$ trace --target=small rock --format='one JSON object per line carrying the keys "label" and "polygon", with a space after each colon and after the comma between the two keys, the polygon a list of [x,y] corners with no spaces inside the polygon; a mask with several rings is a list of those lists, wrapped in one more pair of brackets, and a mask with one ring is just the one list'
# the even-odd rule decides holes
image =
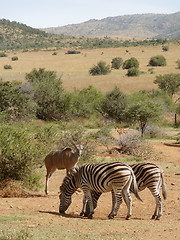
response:
{"label": "small rock", "polygon": [[172,183],[170,184],[174,186],[175,184],[176,183]]}
{"label": "small rock", "polygon": [[10,208],[13,208],[13,205],[10,205]]}

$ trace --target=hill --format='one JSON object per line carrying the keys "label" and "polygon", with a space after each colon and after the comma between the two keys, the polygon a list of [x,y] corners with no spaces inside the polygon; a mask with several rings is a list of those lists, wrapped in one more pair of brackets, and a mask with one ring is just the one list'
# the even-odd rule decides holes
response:
{"label": "hill", "polygon": [[8,20],[4,19],[0,19],[0,50],[22,49],[26,50],[33,49],[37,50],[40,49],[47,49],[51,47],[62,47],[64,46],[64,42],[66,39],[73,38],[68,36],[48,34],[44,31],[30,27],[24,24],[13,21],[12,22]]}
{"label": "hill", "polygon": [[131,38],[145,39],[146,38],[175,38],[180,36],[180,12],[170,14],[139,14],[119,16],[115,17],[111,17],[105,18],[101,20],[97,20],[93,19],[83,23],[77,24],[73,24],[60,27],[46,28],[42,29],[48,33],[61,34],[77,36],[94,37],[102,37],[106,36],[110,37]]}

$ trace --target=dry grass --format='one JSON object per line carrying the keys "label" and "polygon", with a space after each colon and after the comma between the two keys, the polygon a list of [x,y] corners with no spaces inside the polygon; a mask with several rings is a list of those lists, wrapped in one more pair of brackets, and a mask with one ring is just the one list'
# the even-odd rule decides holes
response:
{"label": "dry grass", "polygon": [[[118,86],[123,92],[128,93],[139,90],[156,88],[157,86],[153,83],[156,75],[168,73],[172,72],[177,73],[179,72],[176,62],[179,58],[180,46],[175,45],[171,45],[168,52],[162,52],[161,46],[149,47],[141,47],[119,48],[104,49],[82,50],[81,54],[69,55],[65,54],[66,50],[65,49],[57,51],[58,55],[52,56],[53,51],[31,52],[24,52],[26,53],[17,52],[18,61],[12,61],[11,59],[15,54],[11,52],[7,53],[8,57],[4,58],[0,58],[0,77],[5,81],[11,81],[16,80],[25,81],[25,73],[29,73],[34,68],[44,68],[48,70],[56,71],[58,76],[64,75],[62,77],[63,86],[66,90],[71,91],[76,87],[81,89],[91,84],[105,92],[114,88],[114,86]],[[140,71],[146,72],[138,77],[126,77],[126,70],[114,70],[109,74],[105,76],[89,76],[89,69],[100,60],[104,60],[107,64],[111,64],[111,60],[115,57],[121,57],[125,60],[131,57],[136,57],[140,64]],[[151,57],[159,54],[164,56],[167,61],[167,67],[154,67],[154,74],[150,74],[148,71],[149,67],[147,65]],[[3,67],[6,64],[10,64],[13,69],[11,70],[4,70]]]}

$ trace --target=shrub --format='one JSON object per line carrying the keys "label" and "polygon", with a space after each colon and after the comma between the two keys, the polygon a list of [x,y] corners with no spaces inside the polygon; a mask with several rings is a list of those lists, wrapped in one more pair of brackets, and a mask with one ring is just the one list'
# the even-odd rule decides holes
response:
{"label": "shrub", "polygon": [[0,166],[1,172],[0,179],[2,180],[10,178],[15,180],[19,180],[24,181],[32,174],[34,170],[37,165],[37,159],[39,159],[42,153],[42,146],[35,143],[32,138],[28,133],[27,131],[19,127],[7,126],[5,125],[0,127]]}
{"label": "shrub", "polygon": [[139,76],[140,74],[140,72],[138,68],[132,67],[134,68],[129,68],[127,74],[127,76]]}
{"label": "shrub", "polygon": [[93,66],[89,71],[90,74],[94,76],[95,75],[105,75],[111,72],[110,66],[109,65],[105,65],[107,64],[103,61],[99,61],[101,62],[98,62],[98,64]]}
{"label": "shrub", "polygon": [[7,57],[7,55],[3,52],[1,52],[0,55],[0,57]]}
{"label": "shrub", "polygon": [[111,118],[119,122],[123,121],[123,115],[122,113],[123,111],[126,107],[127,102],[127,98],[126,95],[121,92],[118,87],[115,87],[112,91],[106,94],[106,97],[102,105],[102,110],[106,116],[107,115],[110,119]]}
{"label": "shrub", "polygon": [[62,86],[61,78],[57,78],[55,72],[53,71],[45,71],[44,67],[39,69],[39,70],[34,69],[33,71],[28,74],[26,74],[26,79],[31,83],[32,83],[34,93],[34,97],[33,98],[37,105],[37,107],[36,114],[38,118],[45,120],[55,120],[63,118],[65,115],[67,106],[65,101],[64,92]]}
{"label": "shrub", "polygon": [[129,59],[124,62],[122,68],[124,69],[135,68],[139,68],[139,63],[137,59],[133,57]]}
{"label": "shrub", "polygon": [[18,59],[18,57],[16,56],[14,56],[10,59],[13,61],[17,61]]}
{"label": "shrub", "polygon": [[149,65],[152,66],[166,66],[166,61],[165,57],[161,55],[156,55],[158,56],[151,57],[150,62],[149,60]]}
{"label": "shrub", "polygon": [[30,117],[34,116],[35,108],[32,100],[27,96],[21,92],[21,86],[19,83],[3,82],[0,81],[0,114],[5,113],[7,122],[8,121],[13,120],[18,120],[23,118]]}
{"label": "shrub", "polygon": [[82,52],[75,50],[68,50],[66,54],[80,54]]}
{"label": "shrub", "polygon": [[167,46],[162,46],[162,50],[164,51],[168,51],[169,50],[169,46],[165,45]]}
{"label": "shrub", "polygon": [[101,110],[102,103],[104,99],[104,95],[99,91],[92,86],[91,85],[87,88],[85,88],[79,91],[80,90],[76,90],[71,99],[71,113],[74,115],[89,118],[93,115],[99,115],[99,111]]}
{"label": "shrub", "polygon": [[132,155],[136,157],[139,157],[145,160],[150,159],[152,159],[153,155],[153,152],[151,147],[147,141],[145,140],[140,136],[134,132],[129,132],[126,134],[120,135],[119,137],[119,141],[118,141],[120,148],[120,152],[123,152],[121,153]]}
{"label": "shrub", "polygon": [[180,69],[180,59],[179,59],[176,61],[178,69]]}
{"label": "shrub", "polygon": [[117,69],[118,69],[122,66],[123,62],[123,59],[120,57],[115,57],[117,58],[113,58],[111,62],[112,66],[112,68]]}
{"label": "shrub", "polygon": [[154,69],[153,68],[149,68],[148,71],[150,74],[154,74]]}
{"label": "shrub", "polygon": [[6,65],[8,64],[4,65],[4,69],[9,70],[7,69],[12,69],[12,66],[10,65]]}

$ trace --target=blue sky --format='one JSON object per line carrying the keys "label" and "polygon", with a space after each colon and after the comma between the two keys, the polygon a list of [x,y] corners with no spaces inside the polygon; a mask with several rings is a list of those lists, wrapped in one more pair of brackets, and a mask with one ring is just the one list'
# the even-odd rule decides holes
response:
{"label": "blue sky", "polygon": [[11,21],[15,21],[26,24],[26,25],[37,28],[52,27],[63,26],[63,25],[79,23],[86,21],[90,19],[100,19],[108,17],[112,17],[116,16],[133,14],[150,13],[174,13],[180,11],[180,0],[122,0],[124,1],[118,0],[0,0],[0,19],[8,19]]}

